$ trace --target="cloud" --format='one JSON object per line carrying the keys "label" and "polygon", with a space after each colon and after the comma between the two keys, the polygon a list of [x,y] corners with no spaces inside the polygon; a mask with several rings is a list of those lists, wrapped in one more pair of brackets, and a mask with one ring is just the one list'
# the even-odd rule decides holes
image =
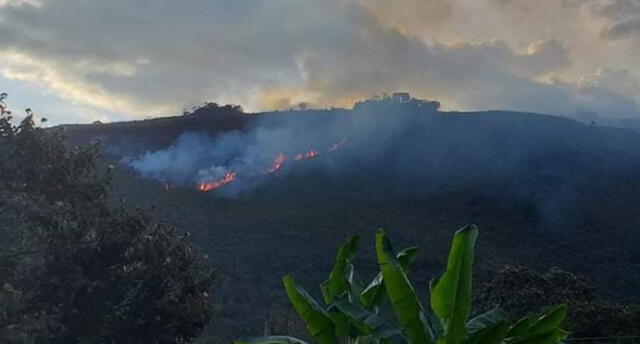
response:
{"label": "cloud", "polygon": [[601,33],[602,37],[612,40],[617,40],[629,38],[640,38],[640,1],[634,0],[590,0],[585,3],[589,10],[595,15],[605,20],[605,23]]}
{"label": "cloud", "polygon": [[41,5],[41,2],[37,0],[0,0],[0,7],[9,6],[20,6],[25,4],[34,6],[38,6]]}
{"label": "cloud", "polygon": [[528,60],[524,67],[530,76],[537,76],[563,70],[569,67],[571,63],[568,50],[566,44],[556,39],[547,39],[531,43],[527,48],[522,58]]}
{"label": "cloud", "polygon": [[453,14],[455,9],[455,1],[449,0],[399,0],[395,1],[377,0],[352,0],[368,10],[385,26],[394,28],[402,32],[413,34],[417,34],[424,33],[434,27],[445,24]]}
{"label": "cloud", "polygon": [[640,36],[640,18],[632,18],[628,19],[614,23],[607,28],[604,32],[604,36],[612,39],[616,39],[627,38],[633,36]]}
{"label": "cloud", "polygon": [[[587,20],[581,5],[556,5],[557,1],[543,0],[536,6],[519,1],[471,0],[404,0],[396,2],[353,0],[257,0],[176,2],[169,0],[87,2],[82,0],[50,0],[39,3],[31,1],[12,1],[0,6],[0,77],[46,87],[71,102],[136,116],[176,114],[184,107],[208,101],[240,103],[250,110],[285,108],[304,102],[318,107],[349,106],[355,101],[375,94],[404,90],[421,97],[440,99],[448,109],[476,109],[499,108],[569,114],[601,100],[602,92],[585,94],[579,81],[600,68],[600,52],[593,54],[591,44],[584,43],[573,31],[585,33],[585,24],[567,27],[567,19]],[[543,18],[543,10],[550,10],[547,21],[553,30],[532,36],[530,23]],[[587,10],[588,16],[604,18],[605,8]],[[631,104],[636,101],[626,94],[611,90]],[[634,79],[635,71],[630,67],[629,79]],[[598,90],[610,87],[600,84]]]}
{"label": "cloud", "polygon": [[585,77],[578,82],[583,87],[596,87],[604,89],[607,89],[620,94],[630,96],[636,96],[640,95],[640,83],[633,77],[628,69],[617,69],[603,68],[593,75]]}

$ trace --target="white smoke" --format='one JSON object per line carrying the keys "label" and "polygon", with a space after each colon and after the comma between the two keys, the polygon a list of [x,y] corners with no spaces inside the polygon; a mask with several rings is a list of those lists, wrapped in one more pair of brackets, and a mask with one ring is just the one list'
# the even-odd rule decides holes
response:
{"label": "white smoke", "polygon": [[[215,136],[200,132],[184,132],[168,148],[122,159],[122,163],[138,172],[141,176],[169,184],[190,187],[206,182],[210,182],[222,179],[229,173],[237,173],[237,180],[232,187],[224,187],[234,193],[239,192],[259,183],[266,178],[273,178],[273,174],[289,174],[296,168],[300,168],[303,163],[294,159],[296,155],[303,154],[316,149],[320,154],[319,159],[338,154],[337,146],[344,146],[345,137],[330,133],[333,130],[316,128],[315,134],[307,134],[311,128],[301,129],[293,121],[289,125],[272,127],[259,125],[246,132],[236,131]],[[276,158],[282,153],[287,158],[281,168],[277,168],[273,171]],[[330,127],[337,123],[333,120],[328,120]]]}
{"label": "white smoke", "polygon": [[[593,168],[591,156],[611,157],[610,161],[598,167],[625,171],[640,161],[636,148],[601,135],[607,130],[595,130],[590,126],[558,117],[518,113],[470,114],[453,114],[436,112],[434,104],[414,99],[407,101],[393,97],[358,105],[352,110],[309,111],[255,116],[248,128],[214,136],[201,132],[185,132],[167,148],[123,159],[124,164],[134,169],[144,177],[167,183],[194,189],[202,182],[215,182],[234,172],[235,180],[216,191],[230,196],[249,191],[270,181],[281,182],[285,177],[306,176],[300,180],[331,180],[347,177],[347,185],[376,189],[388,188],[400,192],[413,192],[447,183],[485,182],[489,180],[524,180],[518,187],[529,188],[531,178],[544,178],[549,171],[560,180],[571,180],[578,169]],[[317,150],[320,156],[296,162],[294,156]],[[288,158],[276,173],[270,173],[280,153]],[[575,159],[554,160],[569,151]],[[619,135],[627,135],[629,140],[636,137],[633,132],[620,131]],[[337,150],[332,147],[346,139],[346,143]],[[580,142],[579,148],[566,144],[573,141]],[[543,156],[550,162],[540,165]],[[623,151],[624,159],[614,158]]]}

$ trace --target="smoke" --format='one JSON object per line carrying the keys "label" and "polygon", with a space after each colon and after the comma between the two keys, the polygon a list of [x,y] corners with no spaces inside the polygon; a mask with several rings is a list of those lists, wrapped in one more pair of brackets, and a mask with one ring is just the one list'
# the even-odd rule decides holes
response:
{"label": "smoke", "polygon": [[539,199],[573,199],[569,191],[582,182],[601,175],[623,176],[640,166],[639,137],[630,131],[613,132],[558,117],[520,113],[456,114],[435,111],[437,104],[394,95],[388,98],[360,103],[352,110],[299,111],[257,116],[246,129],[213,136],[204,132],[185,132],[167,148],[123,159],[123,163],[143,176],[167,184],[206,191],[214,190],[217,194],[229,196],[243,194],[270,183],[285,183],[291,176],[317,186],[317,190],[331,192],[327,186],[335,181],[365,192],[423,193],[442,186],[495,183],[511,188],[510,194],[519,195],[539,194]]}
{"label": "smoke", "polygon": [[149,152],[137,158],[125,158],[122,162],[139,172],[142,176],[168,183],[182,185],[206,179],[212,179],[222,177],[228,170],[226,166],[234,165],[234,157],[244,155],[243,148],[246,138],[240,132],[231,132],[215,140],[202,133],[194,132],[185,132],[167,149],[153,152]]}
{"label": "smoke", "polygon": [[[390,98],[378,103],[386,103],[387,109],[392,115],[369,111],[365,102],[351,114],[341,110],[321,112],[311,111],[294,114],[260,115],[247,130],[230,132],[215,136],[202,132],[191,131],[182,133],[168,148],[123,158],[122,163],[138,172],[141,176],[171,185],[190,187],[221,180],[233,173],[233,183],[224,183],[223,193],[229,195],[248,191],[266,181],[293,175],[325,173],[336,175],[341,175],[357,166],[371,168],[388,158],[388,151],[409,131],[425,124],[423,120],[435,118],[435,104],[414,99],[409,103],[400,103]],[[390,160],[390,169],[395,168]]]}
{"label": "smoke", "polygon": [[[327,127],[317,130],[315,134],[304,135],[302,130],[293,122],[281,127],[272,127],[258,124],[246,132],[235,131],[218,136],[214,136],[201,132],[185,132],[169,147],[160,151],[149,152],[137,157],[128,157],[122,160],[122,163],[134,169],[144,177],[153,179],[171,185],[191,187],[205,183],[213,183],[233,174],[233,185],[220,184],[225,186],[225,194],[235,194],[249,189],[276,175],[284,175],[292,173],[295,167],[300,168],[304,160],[312,158],[310,152],[318,152],[318,158],[337,154],[336,146],[341,146],[345,139],[337,134],[330,134],[332,130]],[[330,125],[336,122],[330,121]]]}

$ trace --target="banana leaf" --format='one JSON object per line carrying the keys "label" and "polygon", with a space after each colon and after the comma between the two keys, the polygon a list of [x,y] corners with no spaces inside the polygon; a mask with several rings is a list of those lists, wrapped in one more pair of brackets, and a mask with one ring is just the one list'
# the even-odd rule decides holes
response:
{"label": "banana leaf", "polygon": [[548,312],[543,315],[530,326],[529,331],[531,333],[536,333],[557,330],[565,319],[567,315],[566,305],[558,305],[549,310]]}
{"label": "banana leaf", "polygon": [[513,338],[509,340],[509,344],[555,344],[559,343],[566,338],[566,332],[562,331],[552,331],[550,332],[528,336],[523,337]]}
{"label": "banana leaf", "polygon": [[309,332],[319,344],[335,344],[336,340],[333,322],[328,313],[300,286],[295,283],[294,279],[290,276],[285,276],[283,279],[285,290],[294,308],[306,324]]}
{"label": "banana leaf", "polygon": [[251,338],[241,340],[237,340],[233,343],[238,344],[307,344],[307,343],[299,339],[293,337],[283,336],[267,336],[263,337],[259,337]]}
{"label": "banana leaf", "polygon": [[338,298],[334,302],[331,307],[333,309],[337,309],[347,317],[351,323],[355,325],[363,334],[368,335],[377,340],[384,340],[389,343],[394,344],[408,344],[408,341],[401,331],[387,322],[378,315],[367,310],[355,303],[351,303],[344,299]]}
{"label": "banana leaf", "polygon": [[[358,237],[357,235],[352,235],[346,242],[339,247],[335,263],[328,279],[321,284],[321,288],[324,300],[326,304],[330,304],[336,297],[343,296],[351,299],[352,287],[354,270],[352,262],[356,254]],[[349,334],[349,322],[342,314],[331,312],[329,314],[334,322],[336,336],[345,336]]]}
{"label": "banana leaf", "polygon": [[518,337],[526,335],[531,325],[534,321],[529,317],[523,317],[515,323],[511,325],[507,334],[508,337]]}
{"label": "banana leaf", "polygon": [[430,344],[434,341],[429,335],[427,323],[425,317],[424,310],[413,287],[407,277],[404,270],[398,261],[394,252],[391,244],[383,229],[379,229],[376,234],[376,253],[386,292],[390,301],[402,330],[413,344]]}
{"label": "banana leaf", "polygon": [[469,333],[473,333],[484,329],[485,328],[493,326],[498,323],[503,321],[507,319],[507,314],[499,308],[495,308],[487,312],[477,316],[467,322],[467,329]]}
{"label": "banana leaf", "polygon": [[478,233],[477,226],[469,225],[464,227],[455,233],[450,251],[446,270],[434,287],[431,293],[431,308],[438,317],[444,329],[444,336],[438,340],[438,344],[460,344],[467,336],[466,324],[471,310],[472,271],[475,241]]}
{"label": "banana leaf", "polygon": [[502,320],[495,323],[487,325],[476,331],[470,334],[470,335],[467,339],[462,342],[465,344],[500,344],[506,336],[509,326],[507,320]]}
{"label": "banana leaf", "polygon": [[329,279],[322,284],[323,296],[326,304],[330,304],[335,296],[341,296],[351,291],[351,287],[349,281],[349,269],[356,254],[358,237],[357,235],[352,235],[338,250],[336,261],[330,274]]}
{"label": "banana leaf", "polygon": [[560,328],[560,326],[566,317],[566,305],[558,305],[541,316],[536,321],[530,318],[526,318],[515,324],[509,332],[508,336],[514,338],[509,342],[522,344],[533,343],[557,343],[567,338],[568,333]]}
{"label": "banana leaf", "polygon": [[[381,273],[378,274],[361,293],[360,297],[360,301],[363,306],[368,309],[379,307],[384,299],[385,293],[384,281]],[[411,264],[415,259],[418,252],[418,247],[411,247],[400,251],[397,255],[397,259],[407,275]]]}

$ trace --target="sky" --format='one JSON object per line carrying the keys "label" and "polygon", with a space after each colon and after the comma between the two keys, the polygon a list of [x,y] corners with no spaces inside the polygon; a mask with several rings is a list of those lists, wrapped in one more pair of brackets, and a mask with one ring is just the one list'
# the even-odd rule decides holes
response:
{"label": "sky", "polygon": [[29,107],[53,124],[138,119],[176,114],[206,101],[240,104],[249,112],[291,108],[302,102],[318,108],[351,107],[355,101],[386,92],[406,91],[419,98],[438,99],[446,110],[479,110],[498,109],[537,112],[568,116],[597,116],[609,118],[640,117],[640,0],[219,0],[93,0],[0,0],[0,91],[9,93],[8,103],[16,110]]}

